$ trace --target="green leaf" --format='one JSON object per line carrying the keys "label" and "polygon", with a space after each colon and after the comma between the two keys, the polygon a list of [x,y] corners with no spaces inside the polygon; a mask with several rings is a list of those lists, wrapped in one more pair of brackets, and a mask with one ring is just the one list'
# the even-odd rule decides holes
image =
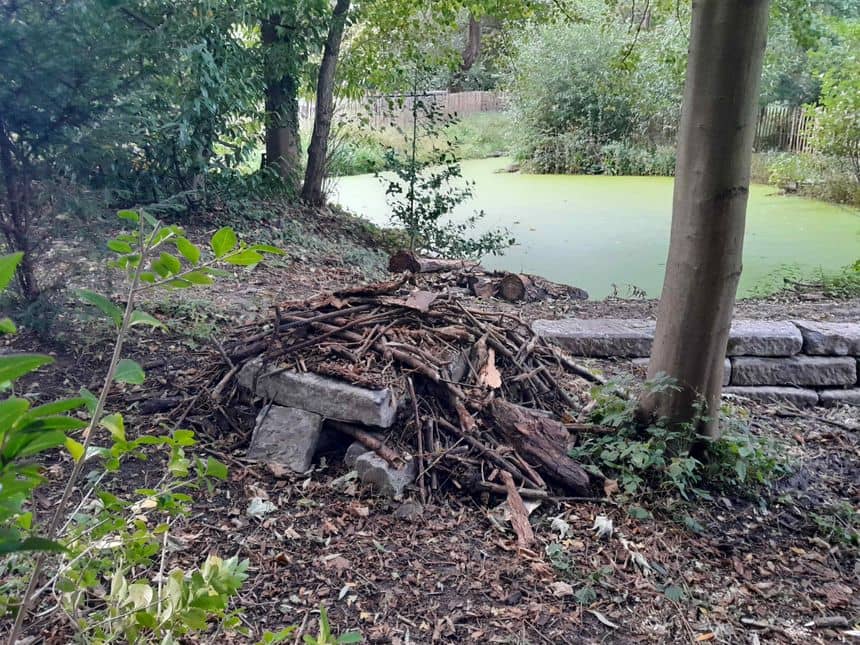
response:
{"label": "green leaf", "polygon": [[129,254],[133,252],[131,245],[127,242],[119,240],[110,240],[107,244],[108,248],[113,251],[120,254]]}
{"label": "green leaf", "polygon": [[147,325],[156,328],[162,328],[166,329],[166,326],[161,321],[149,314],[141,310],[134,310],[131,315],[129,324],[130,326],[141,325]]}
{"label": "green leaf", "polygon": [[682,588],[674,585],[668,585],[663,591],[665,596],[670,600],[674,602],[679,602],[685,598],[685,594]]}
{"label": "green leaf", "polygon": [[84,455],[85,450],[83,445],[71,437],[67,437],[65,441],[65,447],[76,462],[80,460]]}
{"label": "green leaf", "polygon": [[90,414],[94,414],[98,402],[98,398],[90,391],[86,388],[81,388],[79,392],[80,397],[84,400],[87,409]]}
{"label": "green leaf", "polygon": [[107,298],[95,292],[87,290],[80,290],[76,293],[81,300],[98,308],[113,321],[118,329],[122,323],[123,312],[120,308]]}
{"label": "green leaf", "polygon": [[13,354],[15,355],[0,356],[0,383],[14,380],[45,365],[52,363],[54,359],[49,356],[36,354]]}
{"label": "green leaf", "polygon": [[87,403],[86,399],[82,397],[66,399],[38,406],[32,409],[29,414],[30,417],[41,417],[59,414],[84,407]]}
{"label": "green leaf", "polygon": [[100,422],[100,425],[108,430],[115,441],[126,442],[126,435],[124,425],[124,420],[122,414],[118,413],[115,413],[104,417]]}
{"label": "green leaf", "polygon": [[223,227],[216,232],[211,239],[210,243],[216,258],[220,258],[233,250],[238,243],[237,236],[231,227]]}
{"label": "green leaf", "polygon": [[208,275],[202,272],[198,271],[195,271],[184,274],[182,278],[192,284],[201,285],[209,285],[214,283],[214,280]]}
{"label": "green leaf", "polygon": [[206,464],[205,475],[222,480],[226,480],[228,475],[228,470],[226,465],[212,457],[208,457]]}
{"label": "green leaf", "polygon": [[184,237],[177,237],[175,241],[177,249],[191,264],[196,265],[199,261],[201,256],[201,252],[199,248]]}
{"label": "green leaf", "polygon": [[164,252],[162,252],[160,256],[160,263],[168,270],[170,274],[176,274],[181,272],[182,268],[180,260],[171,254]]}
{"label": "green leaf", "polygon": [[132,210],[121,210],[117,212],[117,217],[121,219],[137,223],[139,222],[139,215],[136,211]]}
{"label": "green leaf", "polygon": [[4,290],[11,281],[19,264],[23,257],[23,252],[19,252],[8,255],[0,256],[0,291]]}
{"label": "green leaf", "polygon": [[359,643],[363,641],[362,636],[360,632],[354,631],[352,632],[347,632],[341,635],[337,639],[337,644],[344,644]]}
{"label": "green leaf", "polygon": [[115,382],[134,384],[142,384],[145,379],[145,373],[138,363],[130,359],[123,359],[118,362],[114,377]]}
{"label": "green leaf", "polygon": [[16,332],[16,327],[10,319],[6,318],[2,318],[0,321],[0,334],[11,334]]}
{"label": "green leaf", "polygon": [[225,261],[230,264],[244,266],[249,266],[256,265],[265,258],[259,253],[250,249],[246,249],[237,253],[224,258]]}
{"label": "green leaf", "polygon": [[23,398],[10,398],[0,402],[0,433],[8,432],[21,418],[25,416],[30,405],[29,401]]}
{"label": "green leaf", "polygon": [[37,537],[30,537],[23,540],[17,539],[8,539],[6,535],[0,535],[0,555],[16,552],[33,551],[64,552],[66,548],[57,542]]}

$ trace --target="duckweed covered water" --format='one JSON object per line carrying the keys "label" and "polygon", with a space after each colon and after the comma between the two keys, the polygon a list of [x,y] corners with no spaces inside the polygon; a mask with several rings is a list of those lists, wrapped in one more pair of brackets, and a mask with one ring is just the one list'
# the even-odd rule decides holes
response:
{"label": "duckweed covered water", "polygon": [[[464,177],[475,182],[475,197],[454,214],[463,218],[479,209],[486,212],[482,227],[504,226],[510,229],[518,243],[502,256],[485,258],[482,263],[489,268],[537,274],[586,289],[593,298],[603,298],[617,288],[619,295],[629,295],[631,284],[646,292],[649,297],[658,297],[662,284],[669,237],[673,182],[672,178],[545,175],[498,173],[511,162],[503,158],[463,161]],[[742,297],[761,292],[763,288],[779,282],[772,277],[787,265],[806,274],[818,269],[837,270],[860,258],[860,210],[821,202],[779,195],[773,186],[752,185],[748,207],[743,272],[738,293]],[[382,183],[371,174],[336,179],[333,200],[380,225],[390,224]]]}

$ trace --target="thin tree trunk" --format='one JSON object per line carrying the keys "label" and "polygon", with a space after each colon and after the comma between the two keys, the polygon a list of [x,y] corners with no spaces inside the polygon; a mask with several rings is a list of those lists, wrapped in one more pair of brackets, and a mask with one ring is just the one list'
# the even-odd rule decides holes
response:
{"label": "thin tree trunk", "polygon": [[335,77],[337,62],[351,0],[337,0],[334,8],[318,76],[315,117],[313,131],[308,151],[308,158],[301,197],[309,203],[317,205],[322,204],[324,200],[322,188],[326,169],[328,142],[333,114]]}
{"label": "thin tree trunk", "polygon": [[0,226],[10,252],[23,252],[24,256],[18,266],[16,273],[16,280],[21,295],[27,302],[33,302],[38,298],[40,291],[35,275],[34,259],[32,255],[33,245],[30,235],[30,207],[28,177],[20,172],[15,160],[14,145],[4,122],[0,118],[0,172],[3,176],[6,195],[4,207],[0,204]]}
{"label": "thin tree trunk", "polygon": [[[298,79],[290,75],[274,72],[277,65],[274,56],[266,55],[265,84],[265,149],[264,166],[273,169],[278,177],[292,190],[298,189],[300,139],[299,133]],[[278,35],[277,28],[280,23],[280,16],[274,15],[261,22],[261,35],[264,48],[271,49],[282,40]]]}
{"label": "thin tree trunk", "polygon": [[649,379],[663,373],[676,380],[681,389],[647,394],[640,403],[639,414],[644,419],[665,418],[674,424],[696,421],[698,433],[715,439],[719,433],[718,419],[724,359],[740,273],[752,147],[756,122],[757,102],[768,17],[768,0],[697,0],[693,2],[691,41],[678,146],[670,245],[653,349],[648,372]]}

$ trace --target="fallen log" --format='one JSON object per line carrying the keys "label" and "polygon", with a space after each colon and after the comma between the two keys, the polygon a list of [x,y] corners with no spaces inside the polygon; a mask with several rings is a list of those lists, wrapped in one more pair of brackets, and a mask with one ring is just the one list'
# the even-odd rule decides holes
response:
{"label": "fallen log", "polygon": [[498,286],[498,294],[501,298],[513,302],[518,302],[522,301],[529,302],[566,297],[574,299],[588,299],[588,293],[580,288],[569,285],[556,283],[539,276],[523,274],[508,273],[503,276]]}
{"label": "fallen log", "polygon": [[567,455],[567,446],[570,441],[570,436],[564,425],[557,421],[527,408],[496,399],[488,407],[488,414],[493,424],[512,445],[519,454],[537,462],[540,471],[578,495],[589,495],[589,474]]}
{"label": "fallen log", "polygon": [[466,269],[473,269],[479,266],[477,262],[468,260],[424,257],[418,256],[411,251],[401,250],[389,257],[389,272],[398,273],[406,272],[415,273],[424,273],[450,271],[454,271]]}

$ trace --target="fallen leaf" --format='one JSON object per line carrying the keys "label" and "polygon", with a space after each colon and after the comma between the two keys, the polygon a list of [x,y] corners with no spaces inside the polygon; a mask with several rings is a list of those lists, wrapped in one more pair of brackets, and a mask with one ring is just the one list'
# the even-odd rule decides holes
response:
{"label": "fallen leaf", "polygon": [[326,556],[323,560],[324,567],[328,569],[334,569],[339,573],[351,568],[351,561],[338,554],[330,556]]}
{"label": "fallen leaf", "polygon": [[497,389],[501,387],[502,383],[501,375],[495,364],[495,350],[490,347],[487,351],[487,360],[481,369],[478,376],[478,384],[484,385],[493,389]]}
{"label": "fallen leaf", "polygon": [[554,596],[559,597],[559,598],[573,595],[574,593],[573,587],[569,584],[565,582],[561,581],[557,581],[550,584],[549,586]]}
{"label": "fallen leaf", "polygon": [[427,312],[429,309],[431,304],[435,301],[437,294],[426,291],[419,290],[411,293],[403,303],[405,307],[415,309],[423,313]]}
{"label": "fallen leaf", "polygon": [[604,493],[607,498],[611,497],[613,493],[617,492],[619,490],[619,486],[617,480],[608,478],[604,480],[603,489]]}
{"label": "fallen leaf", "polygon": [[698,642],[701,642],[713,640],[716,636],[714,632],[708,632],[698,635],[695,640]]}
{"label": "fallen leaf", "polygon": [[246,515],[257,519],[261,519],[266,515],[277,509],[276,505],[259,497],[253,497],[250,502],[246,510]]}
{"label": "fallen leaf", "polygon": [[609,620],[605,615],[598,611],[589,609],[590,610],[585,610],[593,615],[602,623],[610,628],[617,629],[618,625]]}

